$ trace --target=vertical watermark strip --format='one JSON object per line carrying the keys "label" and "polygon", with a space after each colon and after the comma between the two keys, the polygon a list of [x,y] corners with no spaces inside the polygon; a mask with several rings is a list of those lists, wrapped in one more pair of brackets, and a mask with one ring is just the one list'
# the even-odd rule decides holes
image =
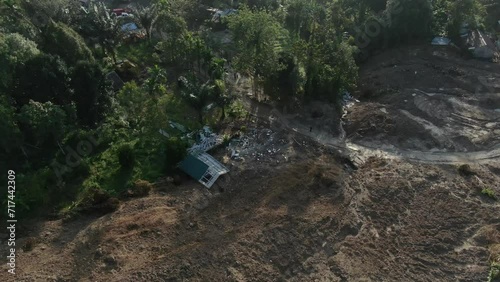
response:
{"label": "vertical watermark strip", "polygon": [[17,222],[15,210],[15,194],[16,192],[15,173],[12,169],[7,172],[7,184],[8,188],[7,193],[7,228],[9,236],[7,241],[8,249],[7,263],[8,267],[8,272],[11,274],[15,274],[16,260],[16,224]]}

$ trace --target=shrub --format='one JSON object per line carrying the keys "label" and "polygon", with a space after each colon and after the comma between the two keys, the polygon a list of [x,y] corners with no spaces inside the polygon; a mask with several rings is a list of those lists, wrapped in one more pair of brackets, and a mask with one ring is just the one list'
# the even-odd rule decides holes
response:
{"label": "shrub", "polygon": [[231,136],[227,134],[224,134],[223,137],[223,145],[225,146],[229,145],[229,144],[231,140]]}
{"label": "shrub", "polygon": [[498,199],[497,198],[495,192],[491,188],[487,187],[486,186],[483,190],[482,188],[481,194],[482,194],[494,200]]}
{"label": "shrub", "polygon": [[470,176],[475,175],[475,173],[470,166],[471,165],[466,164],[462,164],[464,165],[459,166],[458,171],[460,175],[465,176]]}
{"label": "shrub", "polygon": [[107,192],[103,190],[98,186],[97,185],[91,187],[87,189],[81,194],[81,198],[78,204],[78,206],[84,208],[103,203],[104,202],[108,200],[111,196]]}
{"label": "shrub", "polygon": [[122,145],[118,148],[118,158],[120,165],[124,168],[128,169],[133,167],[135,163],[135,156],[134,151],[132,145],[127,143]]}
{"label": "shrub", "polygon": [[94,186],[85,191],[81,200],[77,207],[77,209],[72,211],[74,213],[79,212],[84,212],[104,214],[114,211],[119,207],[119,200],[116,198],[111,196],[108,192],[101,189],[100,187]]}
{"label": "shrub", "polygon": [[489,276],[488,278],[488,282],[492,282],[497,281],[500,279],[500,263],[493,262],[491,265],[490,270]]}
{"label": "shrub", "polygon": [[145,180],[136,180],[133,186],[132,196],[134,196],[139,197],[148,195],[151,190],[152,190],[153,186],[151,183]]}

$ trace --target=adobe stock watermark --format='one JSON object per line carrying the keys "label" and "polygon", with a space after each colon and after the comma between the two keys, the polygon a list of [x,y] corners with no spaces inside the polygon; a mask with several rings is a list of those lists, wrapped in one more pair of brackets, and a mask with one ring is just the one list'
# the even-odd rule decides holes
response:
{"label": "adobe stock watermark", "polygon": [[51,166],[59,180],[62,180],[63,175],[71,172],[82,163],[83,158],[91,154],[92,152],[99,144],[96,138],[92,136],[88,136],[86,139],[79,141],[75,148],[71,148],[70,146],[66,146],[63,150],[61,147],[61,149],[65,155],[65,162],[62,164],[56,160]]}
{"label": "adobe stock watermark", "polygon": [[361,51],[369,45],[373,39],[380,35],[383,29],[392,27],[393,21],[393,17],[401,13],[403,9],[399,0],[392,2],[394,3],[392,9],[388,12],[383,11],[378,14],[378,16],[370,16],[367,20],[363,27],[354,26],[354,30],[356,33],[354,38],[356,45]]}

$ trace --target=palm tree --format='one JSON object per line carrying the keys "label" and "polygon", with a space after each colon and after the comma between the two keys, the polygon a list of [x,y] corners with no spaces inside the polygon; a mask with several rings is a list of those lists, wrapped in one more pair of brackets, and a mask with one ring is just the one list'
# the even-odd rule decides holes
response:
{"label": "palm tree", "polygon": [[150,42],[151,38],[151,34],[154,27],[158,19],[159,15],[159,11],[157,5],[153,4],[145,7],[141,5],[137,5],[133,10],[134,14],[138,21],[141,26],[145,29],[147,37]]}
{"label": "palm tree", "polygon": [[115,47],[119,44],[121,37],[121,27],[120,23],[115,15],[110,13],[104,3],[100,2],[90,1],[88,10],[87,11],[87,15],[86,28],[84,25],[84,30],[86,30],[89,35],[97,39],[104,51],[110,53],[116,65],[116,54]]}
{"label": "palm tree", "polygon": [[203,121],[203,113],[207,105],[213,100],[214,90],[215,86],[210,82],[210,80],[202,84],[199,83],[194,75],[190,75],[192,76],[178,78],[182,81],[182,85],[180,89],[181,96],[198,112],[199,116],[199,121],[202,125]]}
{"label": "palm tree", "polygon": [[165,88],[164,89],[164,85],[166,82],[166,75],[165,70],[161,68],[157,65],[153,67],[148,69],[149,78],[146,80],[144,84],[148,92],[151,96],[154,96],[161,93]]}
{"label": "palm tree", "polygon": [[215,105],[221,109],[221,112],[220,121],[222,121],[226,118],[225,108],[230,105],[234,98],[234,97],[231,93],[233,89],[231,88],[226,90],[226,86],[224,81],[219,79],[213,81],[213,87],[212,100],[214,101]]}

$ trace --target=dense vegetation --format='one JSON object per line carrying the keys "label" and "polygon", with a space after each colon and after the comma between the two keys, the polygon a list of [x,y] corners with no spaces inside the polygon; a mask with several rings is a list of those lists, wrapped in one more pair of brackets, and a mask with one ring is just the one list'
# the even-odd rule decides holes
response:
{"label": "dense vegetation", "polygon": [[[319,99],[337,104],[343,91],[355,89],[357,81],[357,64],[376,50],[429,39],[434,35],[457,37],[461,24],[492,30],[500,16],[500,9],[495,1],[464,0],[460,1],[444,0],[246,0],[237,7],[230,1],[168,0],[142,1],[132,9],[133,19],[114,15],[108,6],[93,0],[84,9],[77,0],[3,0],[0,5],[0,129],[2,133],[0,144],[0,171],[15,170],[17,174],[17,195],[18,211],[26,215],[39,210],[67,211],[79,205],[90,191],[103,191],[111,195],[121,193],[139,179],[151,181],[172,172],[187,146],[181,137],[182,132],[169,126],[169,121],[178,122],[192,130],[207,124],[215,125],[239,116],[241,109],[234,94],[233,74],[237,72],[252,79],[253,90],[281,103],[300,102]],[[131,20],[144,29],[146,35],[142,39],[123,32],[122,25]],[[222,9],[235,8],[238,12],[214,21],[206,5]],[[126,83],[117,93],[113,86],[105,75],[115,70]],[[161,128],[173,137],[167,138],[158,133]],[[220,39],[227,34],[233,35],[229,43]]]}

